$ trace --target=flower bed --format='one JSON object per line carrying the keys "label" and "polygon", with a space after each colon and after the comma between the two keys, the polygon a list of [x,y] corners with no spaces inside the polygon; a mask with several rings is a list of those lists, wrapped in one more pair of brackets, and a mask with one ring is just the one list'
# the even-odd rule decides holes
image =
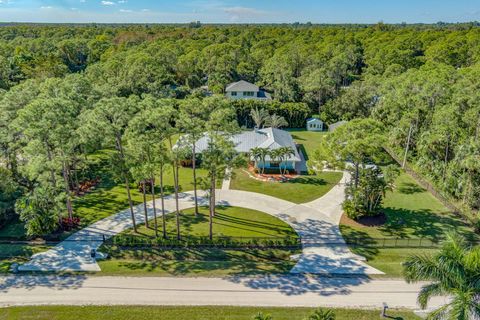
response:
{"label": "flower bed", "polygon": [[242,170],[248,174],[250,178],[260,181],[269,182],[285,182],[296,178],[300,175],[296,174],[290,174],[290,173],[283,175],[282,175],[278,173],[270,173],[266,171],[268,173],[264,173],[262,174],[255,171],[259,170],[256,168],[251,164],[249,164],[248,170]]}

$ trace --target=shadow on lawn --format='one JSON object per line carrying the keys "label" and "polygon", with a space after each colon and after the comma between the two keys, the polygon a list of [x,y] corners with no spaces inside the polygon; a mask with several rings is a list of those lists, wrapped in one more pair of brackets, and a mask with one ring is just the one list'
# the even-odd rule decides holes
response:
{"label": "shadow on lawn", "polygon": [[316,177],[305,176],[301,176],[301,177],[290,180],[285,183],[292,184],[301,184],[319,186],[324,186],[328,184],[324,179]]}
{"label": "shadow on lawn", "polygon": [[435,213],[428,209],[420,210],[409,210],[401,208],[386,207],[383,210],[388,217],[385,225],[378,227],[380,231],[385,234],[385,237],[404,238],[425,238],[434,241],[438,241],[444,238],[445,232],[452,230],[460,231],[463,234],[470,240],[476,239],[473,231],[469,230],[468,225],[464,222],[450,214],[440,215]]}
{"label": "shadow on lawn", "polygon": [[341,228],[343,236],[345,240],[354,253],[363,256],[368,260],[372,259],[379,253],[379,249],[376,247],[378,242],[367,233],[362,231],[356,230],[346,225],[342,225]]}
{"label": "shadow on lawn", "polygon": [[407,182],[403,182],[399,188],[398,187],[399,192],[405,194],[409,195],[419,193],[426,192],[426,189],[422,188],[422,187],[415,183]]}
{"label": "shadow on lawn", "polygon": [[[294,237],[296,236],[296,233],[288,226],[283,227],[265,222],[256,221],[249,219],[231,216],[219,213],[216,213],[214,221],[214,224],[229,226],[236,229],[245,230],[256,233],[261,234],[265,236],[278,236],[278,234],[285,234]],[[266,230],[274,232],[273,234],[262,231],[262,230]]]}
{"label": "shadow on lawn", "polygon": [[223,275],[236,276],[245,276],[258,275],[266,272],[281,273],[286,273],[292,268],[295,263],[289,260],[289,256],[298,252],[298,250],[286,250],[273,252],[269,250],[259,250],[255,249],[247,250],[231,250],[203,248],[201,249],[186,248],[181,250],[174,250],[150,249],[147,251],[138,249],[126,251],[122,250],[118,251],[113,250],[109,252],[114,258],[121,259],[129,259],[134,258],[139,261],[120,261],[117,266],[132,271],[151,272],[153,273],[161,271],[175,276],[192,275],[198,274],[200,276],[210,272],[221,271]]}

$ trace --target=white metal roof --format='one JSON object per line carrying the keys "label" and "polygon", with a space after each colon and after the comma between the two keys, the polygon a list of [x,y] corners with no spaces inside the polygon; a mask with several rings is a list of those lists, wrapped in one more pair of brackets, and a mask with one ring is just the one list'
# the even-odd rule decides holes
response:
{"label": "white metal roof", "polygon": [[[281,129],[271,128],[267,128],[263,129],[260,129],[248,131],[244,131],[231,137],[231,139],[235,146],[236,151],[242,153],[248,153],[251,149],[256,147],[265,148],[272,150],[284,147],[288,147],[292,148],[295,154],[287,159],[289,161],[301,161],[300,157],[292,137],[290,133]],[[208,135],[206,134],[195,143],[196,150],[200,153],[208,147]],[[271,160],[268,156],[267,161]]]}

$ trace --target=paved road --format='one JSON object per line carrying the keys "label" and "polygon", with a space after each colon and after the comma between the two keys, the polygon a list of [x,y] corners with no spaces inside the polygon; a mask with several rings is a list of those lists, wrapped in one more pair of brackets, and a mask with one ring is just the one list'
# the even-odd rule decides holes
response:
{"label": "paved road", "polygon": [[[416,299],[421,284],[410,284],[397,280],[369,280],[365,278],[330,278],[298,276],[211,278],[103,277],[89,277],[79,276],[73,277],[51,276],[16,276],[0,277],[0,306],[60,304],[72,305],[219,305],[252,306],[308,306],[351,307],[380,308],[384,302],[393,307],[417,308]],[[431,308],[446,302],[442,297],[432,300]]]}
{"label": "paved road", "polygon": [[[303,249],[302,254],[297,257],[298,262],[290,272],[295,273],[332,274],[382,274],[382,272],[365,263],[363,257],[353,254],[345,243],[338,226],[338,222],[342,211],[341,204],[344,198],[344,183],[340,183],[322,197],[312,202],[302,205],[283,200],[263,194],[236,190],[217,190],[218,204],[240,207],[261,211],[275,216],[289,224],[301,236]],[[97,222],[71,236],[65,241],[50,250],[34,255],[30,261],[19,268],[20,271],[100,271],[99,265],[90,256],[91,249],[97,249],[102,243],[102,237],[108,238],[132,227],[129,208]],[[194,206],[194,198],[192,192],[181,193],[180,209],[186,209]],[[175,210],[175,202],[173,196],[169,196],[164,199],[167,214]],[[136,219],[138,223],[144,223],[143,204],[135,206]],[[153,219],[152,203],[148,203],[149,214]],[[161,208],[160,200],[156,199],[156,208]],[[200,203],[206,204],[206,199],[201,198]]]}

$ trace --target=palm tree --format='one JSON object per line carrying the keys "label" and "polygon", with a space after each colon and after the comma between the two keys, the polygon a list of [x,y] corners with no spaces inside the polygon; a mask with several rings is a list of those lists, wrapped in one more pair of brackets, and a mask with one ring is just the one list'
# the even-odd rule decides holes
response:
{"label": "palm tree", "polygon": [[[280,171],[283,176],[286,172],[287,171],[286,166],[286,162],[290,157],[295,155],[295,151],[290,147],[282,147],[278,149],[280,152],[280,157],[281,161],[280,166]],[[281,163],[285,163],[284,167],[284,171],[282,173]]]}
{"label": "palm tree", "polygon": [[265,168],[265,164],[267,156],[271,155],[270,154],[270,150],[267,148],[258,148],[259,156],[260,160],[262,164],[261,170],[261,174],[264,174]]}
{"label": "palm tree", "polygon": [[280,164],[279,169],[281,174],[282,172],[281,168],[281,164],[283,153],[282,148],[278,148],[278,149],[271,150],[269,153],[272,161],[278,161]]}
{"label": "palm tree", "polygon": [[473,247],[468,244],[465,238],[456,233],[448,233],[447,237],[438,253],[431,256],[427,255],[413,255],[408,257],[404,265],[404,271],[405,279],[410,283],[422,281],[429,281],[430,283],[423,286],[418,296],[418,302],[423,309],[426,308],[430,299],[435,296],[447,296],[451,297],[450,302],[429,315],[429,319],[480,319],[480,246]]}
{"label": "palm tree", "polygon": [[264,109],[260,109],[256,108],[255,109],[251,109],[250,115],[257,128],[262,128],[263,124],[268,120],[269,116],[268,112]]}
{"label": "palm tree", "polygon": [[273,114],[273,115],[267,118],[265,122],[266,125],[272,128],[277,128],[284,127],[288,126],[288,122],[286,121],[284,117]]}
{"label": "palm tree", "polygon": [[336,315],[335,314],[332,310],[319,308],[320,309],[315,310],[306,320],[334,320],[336,319]]}
{"label": "palm tree", "polygon": [[257,163],[261,160],[262,148],[257,147],[250,149],[250,155],[253,160]]}

